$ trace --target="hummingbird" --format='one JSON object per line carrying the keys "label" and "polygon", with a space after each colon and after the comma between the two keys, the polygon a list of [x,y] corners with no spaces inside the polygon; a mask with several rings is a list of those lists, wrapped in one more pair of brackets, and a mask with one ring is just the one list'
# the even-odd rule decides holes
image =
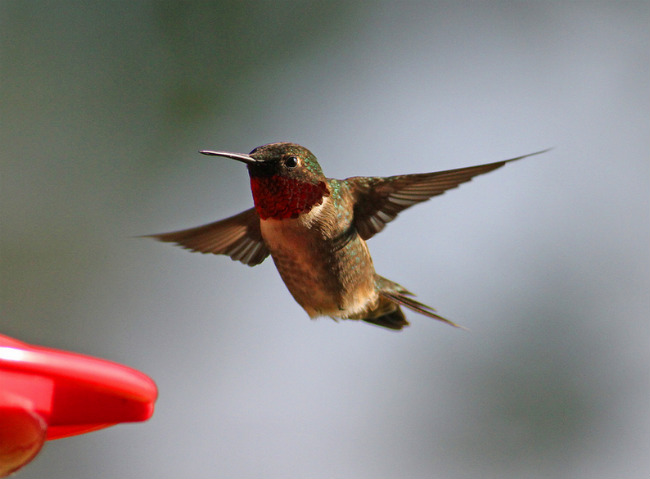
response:
{"label": "hummingbird", "polygon": [[380,177],[352,177],[342,180],[326,178],[315,155],[305,147],[290,142],[276,142],[256,147],[249,154],[204,150],[201,154],[228,158],[244,163],[248,169],[254,207],[228,218],[193,228],[148,236],[164,242],[170,242],[194,252],[226,255],[249,266],[260,265],[270,254],[283,281],[295,300],[311,318],[328,316],[334,319],[358,320],[397,331],[409,325],[400,306],[456,327],[461,327],[438,314],[435,309],[414,299],[412,293],[399,284],[376,274],[366,241],[379,232],[403,210],[471,180],[475,176],[487,173],[515,161],[547,150],[492,163],[438,172]]}

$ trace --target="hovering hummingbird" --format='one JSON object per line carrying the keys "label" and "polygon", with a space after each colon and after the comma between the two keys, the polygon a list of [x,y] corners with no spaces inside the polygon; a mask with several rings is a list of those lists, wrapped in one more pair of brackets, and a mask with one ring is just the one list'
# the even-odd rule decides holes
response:
{"label": "hovering hummingbird", "polygon": [[260,264],[270,255],[289,291],[310,317],[329,316],[333,318],[360,320],[398,331],[409,324],[399,306],[404,306],[414,311],[457,327],[455,323],[438,315],[434,309],[413,299],[413,294],[400,285],[379,275],[375,271],[366,241],[378,233],[403,210],[471,180],[475,176],[487,173],[509,163],[544,151],[488,164],[439,172],[381,177],[353,177],[342,180],[326,178],[315,156],[306,148],[294,143],[280,142],[257,147],[248,154],[203,150],[201,154],[225,157],[245,163],[248,169],[254,203],[254,207],[226,219],[193,228],[149,236],[164,242],[171,242],[195,252],[224,254],[249,266]]}

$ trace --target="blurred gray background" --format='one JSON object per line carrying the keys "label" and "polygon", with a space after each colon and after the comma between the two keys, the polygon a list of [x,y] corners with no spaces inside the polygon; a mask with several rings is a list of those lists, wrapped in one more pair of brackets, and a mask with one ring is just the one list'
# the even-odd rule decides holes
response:
{"label": "blurred gray background", "polygon": [[[439,2],[417,3],[308,2],[1,2],[1,246],[2,314],[0,332],[22,340],[107,358],[141,370],[156,380],[161,394],[149,423],[122,425],[87,435],[48,443],[38,458],[17,476],[23,478],[194,478],[646,478],[650,467],[650,43],[648,2]],[[198,255],[136,236],[198,225],[231,215],[252,206],[246,169],[239,163],[198,155],[199,148],[246,152],[260,144],[281,140],[300,142],[316,153],[327,175],[337,177],[425,172],[491,162],[553,146],[552,152],[507,167],[405,212],[369,243],[378,272],[418,293],[418,298],[472,330],[467,333],[410,313],[411,327],[399,334],[356,322],[310,321],[286,290],[270,260],[252,269],[223,257]]]}

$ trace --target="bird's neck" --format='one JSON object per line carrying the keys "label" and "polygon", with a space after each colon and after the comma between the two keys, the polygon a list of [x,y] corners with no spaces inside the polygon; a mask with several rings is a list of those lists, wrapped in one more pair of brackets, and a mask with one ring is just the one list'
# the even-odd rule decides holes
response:
{"label": "bird's neck", "polygon": [[313,207],[321,204],[330,193],[325,181],[314,183],[297,179],[275,175],[268,177],[251,177],[251,188],[256,210],[261,219],[279,219],[296,218],[302,214],[310,211]]}

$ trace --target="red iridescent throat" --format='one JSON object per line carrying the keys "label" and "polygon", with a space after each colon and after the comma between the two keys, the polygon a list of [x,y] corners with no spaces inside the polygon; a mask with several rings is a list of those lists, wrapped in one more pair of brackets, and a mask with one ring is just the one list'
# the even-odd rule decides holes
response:
{"label": "red iridescent throat", "polygon": [[300,214],[308,212],[312,208],[322,203],[323,199],[330,194],[326,184],[322,181],[315,184],[281,176],[275,175],[268,177],[251,177],[251,187],[256,210],[261,219],[278,219],[297,218]]}

